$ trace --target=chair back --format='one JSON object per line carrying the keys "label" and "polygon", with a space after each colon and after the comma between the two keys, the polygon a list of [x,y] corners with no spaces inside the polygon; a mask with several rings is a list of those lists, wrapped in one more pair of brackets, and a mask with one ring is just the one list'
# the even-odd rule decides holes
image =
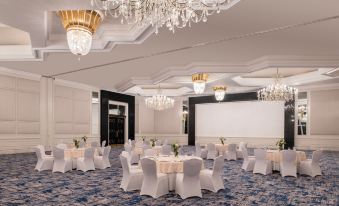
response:
{"label": "chair back", "polygon": [[287,165],[291,164],[295,164],[296,162],[297,155],[296,151],[292,150],[283,150],[282,152],[281,150],[281,155],[282,161],[281,159],[282,164]]}
{"label": "chair back", "polygon": [[106,146],[106,140],[102,141],[102,142],[101,146],[104,147]]}
{"label": "chair back", "polygon": [[265,161],[267,156],[267,151],[263,149],[255,149],[254,152],[255,160],[258,161]]}
{"label": "chair back", "polygon": [[224,157],[223,156],[219,156],[214,160],[213,169],[213,176],[221,176],[223,172],[224,161]]}
{"label": "chair back", "polygon": [[84,152],[84,160],[87,161],[85,160],[89,161],[93,161],[94,157],[94,151],[96,151],[92,148],[86,148]]}
{"label": "chair back", "polygon": [[202,160],[198,159],[192,159],[184,161],[183,166],[183,171],[184,175],[183,179],[184,183],[186,180],[193,179],[199,179],[200,172],[202,165]]}
{"label": "chair back", "polygon": [[216,149],[215,144],[211,143],[209,143],[208,142],[207,147],[208,152],[212,151],[216,151]]}
{"label": "chair back", "polygon": [[124,143],[124,147],[125,151],[129,153],[130,155],[132,151],[132,146],[131,145],[126,143],[125,145]]}
{"label": "chair back", "polygon": [[59,143],[59,145],[58,143],[56,147],[59,149],[67,149],[67,145],[63,143]]}
{"label": "chair back", "polygon": [[54,160],[64,160],[64,149],[60,149],[56,147],[55,147],[52,149],[53,153]]}
{"label": "chair back", "polygon": [[154,160],[147,158],[142,158],[140,161],[144,176],[144,178],[149,179],[157,179],[157,171],[156,164],[155,160]]}
{"label": "chair back", "polygon": [[169,145],[163,145],[161,149],[161,154],[164,155],[170,155],[171,153],[171,146]]}
{"label": "chair back", "polygon": [[200,157],[201,155],[201,148],[200,143],[197,142],[195,143],[196,155]]}
{"label": "chair back", "polygon": [[153,157],[151,156],[156,156],[157,154],[155,150],[153,149],[148,149],[144,150],[144,156],[148,157],[147,156]]}
{"label": "chair back", "polygon": [[168,139],[166,138],[163,143],[163,145],[168,145]]}
{"label": "chair back", "polygon": [[103,158],[108,158],[110,153],[111,147],[109,146],[105,147],[104,146],[103,154]]}
{"label": "chair back", "polygon": [[248,160],[248,154],[247,147],[246,149],[244,145],[243,144],[241,149],[243,154],[243,156],[244,160]]}
{"label": "chair back", "polygon": [[133,140],[131,142],[132,147],[134,148],[136,144],[136,142],[137,141]]}
{"label": "chair back", "polygon": [[91,142],[91,146],[92,148],[96,148],[99,147],[99,142],[95,141],[93,142]]}
{"label": "chair back", "polygon": [[237,144],[236,146],[236,144],[229,144],[228,147],[228,152],[231,153],[236,153]]}
{"label": "chair back", "polygon": [[129,175],[130,171],[130,169],[127,157],[122,155],[119,155],[120,160],[122,167],[123,171],[123,175]]}
{"label": "chair back", "polygon": [[156,146],[161,146],[161,140],[157,140],[155,143]]}
{"label": "chair back", "polygon": [[41,160],[43,156],[43,153],[42,149],[43,151],[42,147],[44,146],[40,145],[37,145],[34,149],[35,152],[37,156],[38,161],[39,160]]}
{"label": "chair back", "polygon": [[314,151],[312,155],[312,164],[319,164],[322,154],[322,151],[318,150],[316,151]]}

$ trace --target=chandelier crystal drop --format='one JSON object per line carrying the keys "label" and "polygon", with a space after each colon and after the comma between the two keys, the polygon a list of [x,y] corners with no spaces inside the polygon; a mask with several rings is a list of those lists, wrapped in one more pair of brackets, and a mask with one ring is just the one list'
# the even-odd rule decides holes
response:
{"label": "chandelier crystal drop", "polygon": [[192,76],[193,86],[195,94],[203,94],[205,89],[206,83],[208,79],[208,74],[203,73],[199,73],[197,74],[193,74]]}
{"label": "chandelier crystal drop", "polygon": [[220,102],[221,101],[224,99],[226,92],[226,86],[215,86],[216,87],[213,87],[214,92],[215,90],[215,96],[216,100]]}
{"label": "chandelier crystal drop", "polygon": [[149,97],[145,98],[145,103],[148,108],[160,111],[172,108],[173,106],[174,108],[174,99],[166,96],[162,94],[160,89],[159,88],[158,94],[154,95],[151,97]]}
{"label": "chandelier crystal drop", "polygon": [[64,10],[58,12],[64,27],[67,33],[67,40],[69,48],[72,53],[76,55],[86,55],[91,51],[92,41],[93,35],[98,27],[102,20],[101,13],[93,10]]}
{"label": "chandelier crystal drop", "polygon": [[257,96],[259,100],[266,101],[284,101],[286,102],[293,101],[298,93],[298,89],[294,87],[283,84],[279,76],[278,69],[277,70],[277,74],[275,79],[274,84],[269,85],[265,88],[262,89],[257,92]]}
{"label": "chandelier crystal drop", "polygon": [[207,21],[207,17],[215,13],[219,13],[221,9],[227,9],[239,2],[241,0],[91,0],[92,6],[99,9],[104,10],[105,14],[109,14],[115,18],[121,18],[121,23],[136,24],[141,27],[151,25],[155,28],[155,33],[158,33],[159,28],[165,26],[174,33],[177,28],[183,28],[187,26],[191,27],[191,23],[205,22]]}

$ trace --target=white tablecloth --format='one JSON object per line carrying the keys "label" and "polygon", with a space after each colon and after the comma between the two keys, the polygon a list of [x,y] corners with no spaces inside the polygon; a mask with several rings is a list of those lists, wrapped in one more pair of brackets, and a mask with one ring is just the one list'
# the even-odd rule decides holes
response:
{"label": "white tablecloth", "polygon": [[[280,169],[281,153],[282,155],[281,151],[277,150],[267,150],[267,159],[271,161],[272,161],[273,169],[274,170],[279,171]],[[300,162],[301,161],[306,160],[306,153],[303,151],[296,151],[297,155],[297,162],[295,163],[299,164]]]}
{"label": "white tablecloth", "polygon": [[221,144],[215,144],[216,149],[219,155],[224,155],[226,152],[228,148],[228,144],[223,144],[225,145]]}

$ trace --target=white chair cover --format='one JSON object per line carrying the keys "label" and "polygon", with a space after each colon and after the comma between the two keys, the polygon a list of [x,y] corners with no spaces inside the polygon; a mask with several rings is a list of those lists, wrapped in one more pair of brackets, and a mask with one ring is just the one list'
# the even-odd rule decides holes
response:
{"label": "white chair cover", "polygon": [[93,142],[91,142],[91,147],[94,148],[98,148],[100,146],[99,142],[95,141]]}
{"label": "white chair cover", "polygon": [[237,152],[237,159],[243,159],[243,155],[242,150],[243,147],[247,149],[247,143],[243,142],[240,142],[239,145],[239,149],[238,147],[236,154]]}
{"label": "white chair cover", "polygon": [[253,171],[253,173],[259,173],[264,175],[271,174],[272,172],[272,162],[269,160],[267,160],[267,151],[263,149],[255,149],[254,151],[255,159],[255,163]]}
{"label": "white chair cover", "polygon": [[144,152],[144,156],[147,157],[152,157],[157,156],[157,154],[156,150],[152,149],[146,149]]}
{"label": "white chair cover", "polygon": [[255,162],[255,157],[253,156],[248,156],[248,154],[247,147],[246,149],[244,145],[242,146],[243,160],[242,169],[246,171],[253,171]]}
{"label": "white chair cover", "polygon": [[155,143],[156,146],[161,146],[161,140],[157,140]]}
{"label": "white chair cover", "polygon": [[221,189],[224,189],[224,185],[222,177],[223,172],[224,160],[223,156],[218,156],[214,161],[213,170],[205,169],[200,172],[200,179],[201,189],[205,189],[216,193]]}
{"label": "white chair cover", "polygon": [[166,137],[163,143],[163,145],[168,145],[168,139]]}
{"label": "white chair cover", "polygon": [[124,191],[127,191],[140,190],[143,179],[143,174],[142,170],[134,168],[134,169],[131,168],[126,157],[125,158],[126,152],[124,155],[120,155],[119,156],[121,163],[123,171],[123,175],[122,180],[120,186]]}
{"label": "white chair cover", "polygon": [[54,158],[53,171],[51,172],[60,172],[64,173],[72,170],[72,160],[64,157],[64,151],[63,149],[53,148],[53,154]]}
{"label": "white chair cover", "polygon": [[56,147],[59,149],[67,149],[67,145],[64,143],[59,143],[59,145],[58,143]]}
{"label": "white chair cover", "polygon": [[40,145],[39,145],[34,148],[37,158],[37,163],[35,169],[36,170],[40,171],[47,170],[52,170],[53,166],[53,164],[54,158],[52,156],[48,155],[45,154],[45,151],[44,146]]}
{"label": "white chair cover", "polygon": [[283,150],[281,155],[280,168],[280,172],[282,176],[283,177],[288,176],[292,176],[297,177],[297,155],[296,151],[292,150]]}
{"label": "white chair cover", "polygon": [[110,146],[106,146],[108,147],[104,147],[103,151],[103,155],[101,156],[94,156],[94,162],[95,168],[102,169],[108,168],[112,165],[110,165],[109,156],[111,148]]}
{"label": "white chair cover", "polygon": [[170,155],[171,153],[171,146],[169,145],[163,145],[161,149],[161,154],[164,155]]}
{"label": "white chair cover", "polygon": [[84,152],[84,157],[78,158],[77,159],[77,170],[80,170],[84,172],[91,170],[95,170],[94,159],[94,149],[92,148],[86,148]]}
{"label": "white chair cover", "polygon": [[101,147],[105,147],[106,145],[106,140],[102,141]]}
{"label": "white chair cover", "polygon": [[225,158],[228,160],[235,160],[237,159],[236,152],[236,146],[237,148],[236,144],[229,144],[228,147],[228,149],[226,153],[225,154]]}
{"label": "white chair cover", "polygon": [[161,173],[157,173],[156,162],[153,160],[147,158],[143,158],[142,160],[141,158],[141,164],[144,175],[144,178],[142,183],[140,195],[148,195],[154,197],[152,198],[157,198],[164,195],[169,193],[168,182],[168,175],[166,174]]}
{"label": "white chair cover", "polygon": [[130,156],[129,162],[131,163],[129,164],[136,164],[138,163],[140,158],[138,154],[136,154],[133,150],[133,146],[129,144],[125,144],[124,147],[126,152],[128,152]]}
{"label": "white chair cover", "polygon": [[207,146],[207,151],[208,151],[207,155],[207,159],[213,159],[213,160],[215,159],[217,155],[217,151],[215,146],[216,145],[212,143],[208,143]]}
{"label": "white chair cover", "polygon": [[202,160],[198,159],[192,159],[184,161],[183,166],[183,173],[178,173],[176,177],[176,187],[175,192],[180,195],[181,198],[184,199],[195,196],[200,197],[202,197],[200,181],[200,172],[202,165]]}
{"label": "white chair cover", "polygon": [[314,177],[318,175],[322,175],[321,169],[319,163],[322,155],[322,151],[314,151],[312,155],[312,159],[310,159],[303,161],[300,162],[300,172],[298,173],[308,175]]}
{"label": "white chair cover", "polygon": [[195,156],[199,157],[203,159],[206,159],[207,157],[207,153],[208,153],[207,149],[201,149],[200,143],[196,142],[195,145],[196,151]]}

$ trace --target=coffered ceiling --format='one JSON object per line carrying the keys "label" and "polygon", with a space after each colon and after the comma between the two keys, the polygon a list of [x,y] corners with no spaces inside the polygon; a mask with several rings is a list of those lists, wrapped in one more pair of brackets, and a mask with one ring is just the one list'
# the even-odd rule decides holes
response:
{"label": "coffered ceiling", "polygon": [[[237,92],[254,90],[269,82],[277,67],[284,77],[293,84],[305,85],[316,84],[339,84],[337,76],[323,75],[327,72],[339,67],[339,1],[333,0],[320,1],[316,0],[243,0],[228,10],[209,17],[207,23],[194,24],[191,28],[179,30],[174,34],[163,28],[156,36],[152,27],[140,28],[134,25],[122,25],[117,20],[107,17],[95,36],[91,53],[79,59],[68,51],[65,33],[56,14],[59,9],[91,9],[90,0],[71,1],[67,0],[15,0],[1,0],[0,5],[0,23],[5,26],[0,27],[0,66],[11,69],[64,79],[91,85],[101,88],[123,92],[149,94],[156,91],[156,85],[160,84],[173,95],[192,95],[190,75],[197,72],[207,72],[211,74],[207,92],[212,92],[211,87],[216,84],[226,84],[229,88],[228,92]],[[191,48],[191,46],[207,42],[211,44]],[[164,52],[184,47],[189,48],[173,52]],[[332,19],[317,21],[331,16]],[[218,40],[224,40],[217,44],[212,43]]]}

